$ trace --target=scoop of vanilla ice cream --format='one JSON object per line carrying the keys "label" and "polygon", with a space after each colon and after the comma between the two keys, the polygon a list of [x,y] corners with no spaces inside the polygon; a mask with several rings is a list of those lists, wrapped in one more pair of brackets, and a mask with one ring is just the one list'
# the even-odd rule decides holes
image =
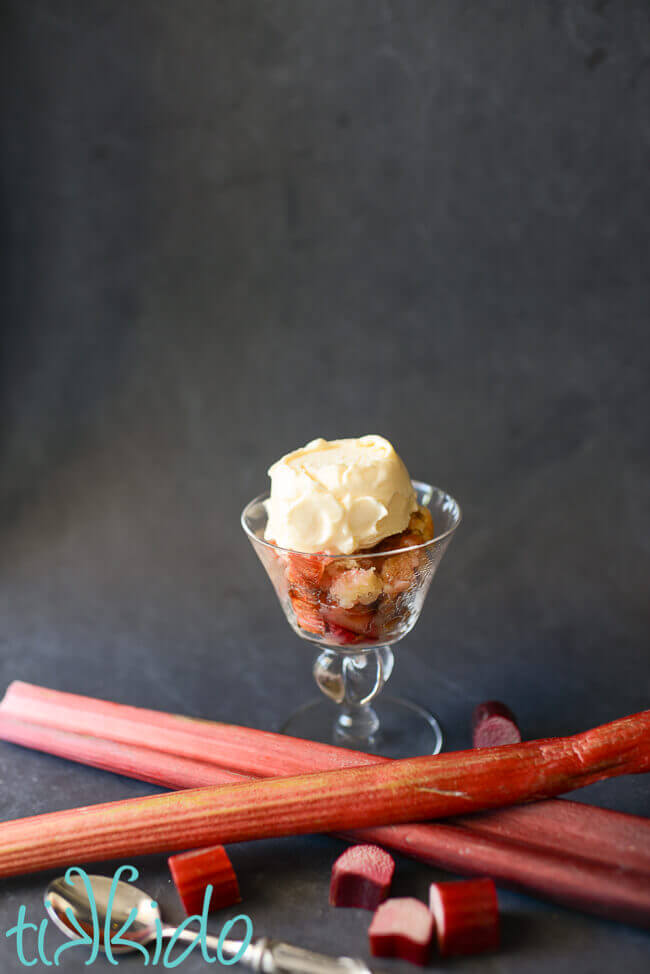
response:
{"label": "scoop of vanilla ice cream", "polygon": [[357,439],[313,440],[304,447],[286,455],[270,467],[271,493],[267,505],[268,520],[264,537],[280,546],[303,552],[326,552],[330,554],[349,554],[374,545],[385,538],[406,528],[417,503],[407,469],[389,441],[379,436],[369,435]]}

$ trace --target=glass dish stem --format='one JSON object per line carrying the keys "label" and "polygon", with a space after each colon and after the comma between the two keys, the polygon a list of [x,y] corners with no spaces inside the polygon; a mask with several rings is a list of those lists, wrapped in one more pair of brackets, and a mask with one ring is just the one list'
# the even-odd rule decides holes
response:
{"label": "glass dish stem", "polygon": [[354,654],[325,650],[316,659],[313,670],[316,683],[324,694],[340,706],[334,730],[335,739],[339,744],[370,744],[379,727],[379,718],[370,703],[377,697],[392,672],[395,658],[389,645],[382,645]]}

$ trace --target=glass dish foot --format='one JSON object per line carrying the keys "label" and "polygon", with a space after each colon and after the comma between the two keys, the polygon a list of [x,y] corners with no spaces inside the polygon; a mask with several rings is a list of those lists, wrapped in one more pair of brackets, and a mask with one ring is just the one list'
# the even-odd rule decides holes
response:
{"label": "glass dish foot", "polygon": [[[440,723],[434,715],[413,702],[388,695],[381,695],[369,706],[364,706],[361,713],[346,714],[346,709],[324,698],[318,698],[303,705],[288,718],[281,728],[281,732],[292,736],[381,755],[390,758],[400,758],[439,753],[443,743],[443,733]],[[348,732],[352,728],[357,729],[353,735]]]}

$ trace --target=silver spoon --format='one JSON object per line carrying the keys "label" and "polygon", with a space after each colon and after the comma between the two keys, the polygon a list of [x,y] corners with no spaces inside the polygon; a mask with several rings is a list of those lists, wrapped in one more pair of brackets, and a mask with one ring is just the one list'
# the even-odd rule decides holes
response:
{"label": "silver spoon", "polygon": [[[176,932],[176,928],[162,923],[159,907],[148,894],[128,883],[119,881],[115,884],[111,877],[91,875],[86,877],[90,884],[95,902],[94,910],[89,898],[86,884],[81,876],[59,877],[50,883],[44,895],[44,903],[49,916],[61,931],[71,939],[79,939],[79,932],[69,918],[70,913],[81,929],[91,933],[95,924],[99,924],[99,945],[104,950],[103,933],[109,906],[110,889],[114,887],[114,898],[110,905],[111,925],[115,933],[132,919],[128,927],[124,929],[124,936],[135,943],[145,945],[161,938],[171,938]],[[252,940],[240,958],[240,962],[259,974],[373,974],[362,960],[343,957],[331,957],[263,937]],[[243,946],[241,941],[223,939],[220,946],[220,956],[226,960],[235,957]],[[189,942],[196,940],[197,934],[188,930],[178,932],[178,941]],[[216,950],[220,938],[205,936],[206,947]],[[114,954],[126,952],[135,948],[119,944],[111,948]]]}

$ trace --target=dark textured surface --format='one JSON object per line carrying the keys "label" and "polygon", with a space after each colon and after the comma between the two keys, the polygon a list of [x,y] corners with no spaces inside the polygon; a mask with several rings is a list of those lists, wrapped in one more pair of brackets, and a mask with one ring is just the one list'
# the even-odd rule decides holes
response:
{"label": "dark textured surface", "polygon": [[[15,677],[157,707],[271,727],[310,693],[311,651],[291,634],[237,522],[241,506],[264,486],[266,466],[280,454],[313,437],[381,432],[394,441],[414,475],[437,481],[461,499],[466,519],[438,575],[419,625],[400,650],[394,685],[442,715],[450,747],[468,745],[470,708],[481,699],[501,696],[514,707],[527,737],[571,731],[649,706],[648,597],[650,519],[648,277],[650,26],[647,3],[341,2],[6,2],[0,35],[2,131],[0,154],[2,349],[0,388],[0,684]],[[327,907],[328,868],[340,847],[334,840],[309,838],[232,849],[254,928],[325,950],[364,952],[367,915]],[[454,969],[502,972],[648,970],[647,934],[504,892],[504,948],[492,959],[455,962]],[[1,818],[149,792],[145,786],[1,745]],[[40,920],[42,876],[1,883],[0,933],[13,924],[21,901]],[[648,782],[630,778],[592,788],[584,797],[632,812],[648,813]],[[163,858],[142,862],[142,883],[179,919]],[[424,896],[435,871],[399,862],[397,891]],[[1,970],[22,971],[11,942],[0,936]],[[83,970],[81,955],[67,955],[66,970]]]}

